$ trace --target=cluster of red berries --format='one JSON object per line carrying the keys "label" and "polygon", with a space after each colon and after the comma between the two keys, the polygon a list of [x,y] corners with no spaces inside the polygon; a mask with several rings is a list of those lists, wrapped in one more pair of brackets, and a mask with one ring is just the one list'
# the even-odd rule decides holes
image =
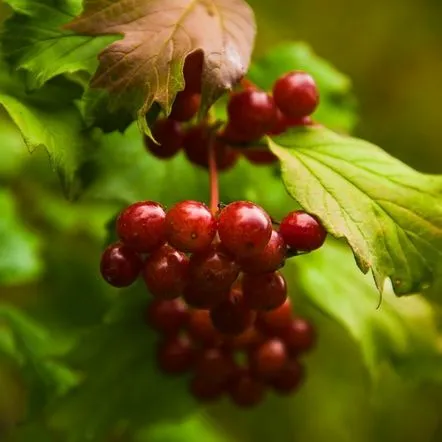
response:
{"label": "cluster of red berries", "polygon": [[146,311],[146,322],[160,334],[157,350],[157,359],[159,367],[163,372],[170,375],[191,374],[189,385],[190,394],[201,402],[213,402],[227,395],[239,407],[252,407],[262,401],[268,388],[281,395],[287,395],[297,391],[305,377],[305,369],[299,358],[314,346],[316,339],[314,328],[308,321],[298,316],[294,316],[288,299],[278,308],[269,312],[259,312],[255,323],[239,335],[223,335],[213,325],[208,310],[190,309],[180,298],[172,300],[152,300]]}
{"label": "cluster of red berries", "polygon": [[[255,328],[266,320],[259,320],[287,303],[287,288],[285,278],[279,270],[287,258],[301,252],[309,252],[323,245],[327,232],[315,217],[302,211],[290,212],[281,222],[278,229],[274,229],[274,222],[262,208],[248,201],[238,201],[221,208],[214,214],[201,202],[187,200],[177,203],[166,212],[160,204],[150,201],[137,202],[125,209],[117,219],[117,231],[120,241],[111,245],[104,251],[101,261],[101,274],[108,283],[116,287],[124,287],[133,283],[141,274],[150,293],[158,301],[170,301],[182,297],[188,307],[203,312],[212,329],[227,342]],[[287,347],[291,347],[284,328],[283,335],[275,333],[278,325],[260,329],[261,335],[269,339],[273,347],[273,337],[283,340],[285,360],[289,360]],[[174,343],[185,341],[176,335]],[[187,347],[193,347],[189,341]]]}
{"label": "cluster of red berries", "polygon": [[145,136],[145,146],[153,155],[164,159],[173,157],[181,148],[190,162],[201,167],[208,168],[208,144],[213,141],[218,170],[222,171],[231,169],[241,154],[254,164],[267,164],[276,161],[276,157],[268,150],[252,148],[254,143],[265,135],[278,135],[290,127],[312,124],[311,116],[319,102],[319,94],[314,79],[307,73],[300,71],[289,72],[276,80],[271,94],[259,89],[253,85],[246,84],[243,90],[231,93],[227,107],[228,120],[224,127],[215,130],[207,121],[194,125],[186,123],[193,119],[198,111],[201,99],[201,80],[202,58],[196,53],[188,57],[184,67],[185,89],[177,94],[169,118],[159,118],[152,127],[152,133],[156,142]]}

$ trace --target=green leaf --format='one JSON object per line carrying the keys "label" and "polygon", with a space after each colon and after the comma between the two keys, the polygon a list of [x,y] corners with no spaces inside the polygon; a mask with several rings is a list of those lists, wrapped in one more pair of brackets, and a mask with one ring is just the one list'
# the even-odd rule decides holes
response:
{"label": "green leaf", "polygon": [[274,82],[280,75],[292,70],[305,70],[314,77],[318,85],[321,97],[319,106],[313,116],[315,120],[331,128],[348,132],[353,128],[356,122],[355,105],[355,100],[352,93],[352,87],[350,79],[335,68],[331,64],[314,53],[310,46],[303,42],[282,43],[275,47],[267,54],[257,60],[252,64],[248,75],[251,80],[265,90],[271,90]]}
{"label": "green leaf", "polygon": [[2,72],[0,79],[0,103],[6,110],[19,129],[28,148],[32,152],[38,147],[42,146],[46,148],[53,166],[59,173],[65,192],[70,196],[74,195],[78,190],[73,188],[75,176],[82,164],[85,146],[88,141],[87,135],[83,131],[84,127],[80,113],[74,105],[71,100],[78,95],[78,87],[62,79],[52,82],[40,90],[33,92],[27,92],[19,75],[11,75],[5,66],[1,64]]}
{"label": "green leaf", "polygon": [[304,295],[316,307],[335,320],[348,331],[360,348],[366,365],[374,377],[379,374],[382,363],[387,362],[404,378],[410,380],[428,380],[442,382],[442,350],[438,344],[441,334],[437,327],[435,311],[429,303],[420,295],[398,299],[390,289],[385,292],[378,309],[379,296],[371,280],[361,275],[354,266],[350,266],[351,253],[335,241],[331,241],[322,249],[314,253],[294,258],[289,264],[288,275],[290,270],[294,270],[292,287],[298,283]]}
{"label": "green leaf", "polygon": [[330,233],[339,238],[345,238],[353,250],[360,269],[365,273],[371,268],[378,288],[381,292],[386,278],[391,278],[395,292],[399,295],[409,294],[423,289],[431,284],[437,267],[442,258],[442,178],[417,172],[390,156],[378,147],[362,140],[338,135],[322,127],[313,127],[294,130],[269,142],[270,149],[281,159],[283,180],[289,194],[298,201],[305,210],[319,216]]}
{"label": "green leaf", "polygon": [[0,286],[25,283],[33,280],[41,274],[43,267],[40,255],[40,241],[37,236],[26,228],[20,218],[15,205],[13,195],[6,190],[0,189],[0,242],[1,246],[0,251]]}
{"label": "green leaf", "polygon": [[81,0],[6,0],[15,12],[5,23],[2,38],[2,51],[7,59],[14,67],[30,71],[29,81],[33,87],[38,88],[50,79],[58,75],[80,71],[86,71],[91,75],[95,70],[98,63],[97,56],[100,51],[119,37],[112,36],[92,37],[77,35],[70,31],[62,29],[62,26],[81,12]]}
{"label": "green leaf", "polygon": [[[193,52],[202,51],[204,55],[203,72],[203,98],[202,111],[209,107],[222,92],[230,88],[244,75],[249,65],[255,34],[255,22],[253,12],[244,0],[176,0],[117,0],[110,5],[106,0],[92,1],[86,0],[83,13],[69,24],[68,28],[84,35],[98,35],[121,34],[125,37],[101,51],[99,67],[90,85],[108,90],[112,94],[115,106],[131,103],[133,109],[138,111],[140,124],[146,129],[145,114],[155,101],[169,114],[177,92],[184,89],[183,67],[186,57]],[[131,11],[129,18],[120,11]]]}

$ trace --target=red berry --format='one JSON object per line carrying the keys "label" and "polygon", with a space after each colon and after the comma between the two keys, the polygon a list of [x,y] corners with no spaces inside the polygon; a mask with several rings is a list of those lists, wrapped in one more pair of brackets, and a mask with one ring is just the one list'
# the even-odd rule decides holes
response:
{"label": "red berry", "polygon": [[259,312],[256,323],[257,328],[267,335],[274,336],[278,336],[286,329],[290,327],[292,320],[292,310],[290,300],[288,297],[285,302],[279,307],[275,309],[269,311],[263,312]]}
{"label": "red berry", "polygon": [[219,136],[224,142],[228,143],[237,144],[241,144],[250,143],[257,140],[264,135],[260,130],[258,133],[247,133],[241,130],[241,128],[237,128],[231,123],[233,122],[228,122],[224,129],[220,132]]}
{"label": "red berry", "polygon": [[185,84],[185,90],[196,93],[200,93],[202,88],[202,73],[203,69],[204,55],[202,51],[196,51],[191,53],[186,57],[184,65],[183,72]]}
{"label": "red berry", "polygon": [[305,372],[304,368],[297,359],[290,359],[286,364],[270,381],[271,385],[275,391],[282,395],[290,394],[296,391],[301,386],[303,381],[305,377]]}
{"label": "red berry", "polygon": [[120,243],[115,243],[108,246],[103,253],[101,259],[100,268],[101,274],[105,281],[111,285],[119,288],[129,286],[137,279],[142,267],[142,262],[138,255],[132,250]]}
{"label": "red berry", "polygon": [[187,282],[189,264],[189,260],[185,254],[176,250],[168,245],[164,245],[147,258],[143,271],[143,277],[147,287],[153,296],[162,299],[171,299],[179,297],[182,293]]}
{"label": "red berry", "polygon": [[281,332],[280,336],[286,344],[287,348],[292,354],[297,355],[310,351],[316,345],[316,333],[314,328],[308,320],[300,317],[295,317],[291,322],[290,326]]}
{"label": "red berry", "polygon": [[171,112],[169,116],[170,119],[180,122],[186,122],[192,119],[196,114],[200,106],[201,100],[201,94],[185,90],[178,93],[173,104]]}
{"label": "red berry", "polygon": [[225,342],[225,346],[230,349],[237,350],[245,350],[252,349],[263,343],[265,341],[265,337],[255,326],[251,326],[239,335],[230,337],[230,336],[226,337]]}
{"label": "red berry", "polygon": [[284,264],[287,252],[287,248],[282,237],[277,231],[273,230],[269,241],[263,250],[249,257],[238,260],[242,270],[247,273],[254,274],[259,274],[272,272],[277,270],[283,266]]}
{"label": "red berry", "polygon": [[227,108],[229,122],[236,128],[252,138],[259,138],[272,128],[277,120],[277,110],[273,98],[265,92],[253,89],[247,89],[231,95]]}
{"label": "red berry", "polygon": [[278,117],[277,121],[271,131],[268,132],[269,135],[279,135],[283,133],[288,129],[292,127],[313,125],[313,122],[310,116],[298,117],[291,118],[283,113],[278,109]]}
{"label": "red berry", "polygon": [[153,300],[149,305],[146,312],[146,319],[149,325],[157,331],[166,335],[176,335],[187,323],[189,317],[189,313],[187,307],[183,301],[179,299],[167,300]]}
{"label": "red berry", "polygon": [[262,379],[268,379],[277,374],[286,365],[288,358],[287,351],[284,342],[277,338],[273,338],[268,340],[258,347],[253,350],[249,353],[249,360],[250,368],[255,375]]}
{"label": "red berry", "polygon": [[170,337],[159,343],[157,354],[157,356],[159,367],[163,372],[170,374],[179,374],[190,370],[194,363],[196,352],[190,339],[184,336],[176,336],[174,337]]}
{"label": "red berry", "polygon": [[152,134],[156,142],[155,142],[147,136],[144,137],[146,148],[156,157],[164,159],[173,157],[182,147],[183,136],[180,124],[174,120],[168,119],[159,119],[154,123],[152,130]]}
{"label": "red berry", "polygon": [[210,316],[210,312],[207,310],[194,310],[190,312],[190,316],[188,321],[187,330],[189,334],[195,342],[202,344],[204,346],[216,346],[221,344],[222,340],[222,335],[215,328],[212,323]]}
{"label": "red berry", "polygon": [[259,206],[250,202],[244,201],[238,201],[230,204],[223,209],[220,214],[218,224],[218,232],[222,243],[224,247],[239,258],[250,256],[263,250],[269,241],[272,233],[272,223],[270,218],[266,212]]}
{"label": "red berry", "polygon": [[148,201],[142,201],[131,205],[124,210],[117,219],[117,234],[125,245],[141,253],[149,253],[156,249],[164,243],[166,239],[165,224],[165,219],[166,215],[162,206],[156,202]]}
{"label": "red berry", "polygon": [[170,209],[166,215],[166,233],[168,242],[177,249],[183,252],[200,252],[206,250],[211,244],[215,236],[217,224],[213,215],[205,204],[196,201],[186,200],[176,204]]}
{"label": "red berry", "polygon": [[183,294],[183,298],[187,305],[195,309],[200,309],[207,310],[217,305],[228,297],[229,291],[224,289],[222,290],[217,289],[209,290],[200,288],[197,284],[189,283],[184,289]]}
{"label": "red berry", "polygon": [[258,165],[265,165],[274,163],[278,161],[278,157],[268,150],[260,149],[261,150],[253,149],[246,149],[242,152],[244,156],[250,163]]}
{"label": "red berry", "polygon": [[319,94],[318,89],[314,80],[310,75],[305,72],[299,71],[294,71],[286,74],[279,78],[275,83],[273,89],[273,94],[274,100],[278,108],[287,116],[291,118],[305,117],[312,114],[319,103]]}
{"label": "red berry", "polygon": [[285,302],[287,298],[287,288],[284,276],[279,272],[274,272],[255,275],[245,274],[242,281],[244,300],[251,309],[262,310],[272,310],[277,308]]}
{"label": "red berry", "polygon": [[208,402],[212,402],[217,400],[221,398],[225,390],[225,386],[221,383],[214,382],[214,381],[205,377],[201,377],[197,375],[190,382],[190,392],[193,397],[199,401],[204,403]]}
{"label": "red berry", "polygon": [[218,347],[211,347],[203,350],[197,357],[195,368],[195,372],[198,377],[205,378],[217,383],[224,384],[230,380],[236,371],[237,368],[231,354]]}
{"label": "red berry", "polygon": [[225,292],[229,292],[232,285],[239,275],[239,267],[233,258],[218,248],[213,247],[205,252],[193,254],[190,259],[189,274],[190,285],[200,290],[200,291],[209,293],[213,291]]}
{"label": "red berry", "polygon": [[253,325],[256,315],[248,306],[244,301],[241,291],[237,290],[232,290],[228,298],[219,304],[210,311],[210,315],[213,325],[220,333],[228,335],[239,335]]}
{"label": "red berry", "polygon": [[326,231],[318,219],[314,216],[302,211],[292,211],[280,223],[279,231],[287,246],[295,250],[312,251],[321,247],[325,241],[327,233]]}
{"label": "red berry", "polygon": [[265,386],[263,382],[254,378],[246,371],[241,373],[229,387],[229,393],[233,402],[237,405],[244,408],[248,408],[256,405],[263,400],[265,392]]}

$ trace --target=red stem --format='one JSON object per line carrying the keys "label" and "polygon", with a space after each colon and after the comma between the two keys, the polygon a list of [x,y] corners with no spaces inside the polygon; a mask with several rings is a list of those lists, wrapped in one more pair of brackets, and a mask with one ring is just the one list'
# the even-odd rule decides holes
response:
{"label": "red stem", "polygon": [[213,215],[217,214],[219,202],[219,194],[218,171],[216,162],[215,149],[215,141],[216,139],[214,135],[210,137],[208,152],[209,171],[210,193],[210,208]]}
{"label": "red stem", "polygon": [[241,87],[244,89],[258,89],[258,87],[250,80],[245,77],[243,77],[240,81]]}

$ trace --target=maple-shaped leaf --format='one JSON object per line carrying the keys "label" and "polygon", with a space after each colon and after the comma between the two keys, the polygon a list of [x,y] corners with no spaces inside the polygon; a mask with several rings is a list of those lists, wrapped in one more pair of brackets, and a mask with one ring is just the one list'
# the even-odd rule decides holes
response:
{"label": "maple-shaped leaf", "polygon": [[187,55],[200,51],[204,53],[203,72],[203,111],[209,107],[223,91],[229,89],[245,74],[249,65],[256,29],[253,12],[249,6],[242,0],[85,0],[84,13],[65,27],[80,34],[91,35],[123,34],[122,39],[112,43],[99,54],[99,66],[91,82],[91,86],[108,90],[113,96],[113,106],[118,107],[131,101],[138,111],[140,123],[144,125],[144,114],[156,100],[168,114],[177,92],[184,89],[183,66]]}

